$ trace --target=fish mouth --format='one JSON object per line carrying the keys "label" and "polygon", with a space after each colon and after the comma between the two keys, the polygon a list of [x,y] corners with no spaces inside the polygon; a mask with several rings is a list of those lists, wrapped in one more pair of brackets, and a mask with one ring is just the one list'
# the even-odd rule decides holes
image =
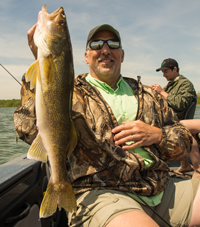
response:
{"label": "fish mouth", "polygon": [[[67,35],[67,31],[68,31],[66,18],[63,7],[59,7],[57,10],[50,14],[48,13],[46,5],[43,5],[41,10],[38,14],[38,20],[37,25],[34,36],[34,41],[37,47],[43,50],[43,53],[47,52],[45,53],[48,55],[52,53],[57,54],[61,52],[61,44],[59,47],[59,43],[62,41],[65,42]],[[60,40],[60,42],[57,42],[55,47],[49,44],[52,43],[52,40]]]}
{"label": "fish mouth", "polygon": [[46,5],[44,5],[43,4],[42,9],[38,14],[38,18],[37,27],[39,33],[46,27],[45,24],[47,25],[48,23],[48,21],[53,21],[57,20],[57,21],[61,20],[65,21],[66,20],[66,16],[64,10],[64,8],[62,7],[60,7],[55,11],[50,14],[48,13]]}
{"label": "fish mouth", "polygon": [[58,15],[64,17],[62,18],[66,18],[65,11],[64,13],[64,8],[62,7],[60,7],[55,11],[50,14],[49,14],[47,10],[47,6],[45,5],[43,5],[42,8],[41,12],[44,14],[48,15],[48,16],[50,20],[54,20]]}
{"label": "fish mouth", "polygon": [[[47,6],[45,5],[43,5],[41,10],[38,14],[37,29],[37,31],[38,35],[42,33],[44,29],[46,29],[49,23],[50,21],[50,23],[54,21],[60,21],[61,24],[62,22],[64,26],[66,23],[66,16],[63,7],[59,7],[57,10],[50,14],[49,14],[47,10]],[[49,32],[49,37],[53,39],[54,38]]]}

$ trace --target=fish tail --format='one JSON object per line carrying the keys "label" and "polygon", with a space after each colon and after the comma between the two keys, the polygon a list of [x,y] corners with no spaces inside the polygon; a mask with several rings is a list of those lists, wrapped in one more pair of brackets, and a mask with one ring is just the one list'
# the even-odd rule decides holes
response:
{"label": "fish tail", "polygon": [[51,216],[56,212],[56,211],[58,207],[60,211],[62,207],[66,212],[72,212],[70,213],[76,212],[77,207],[76,204],[76,199],[73,190],[72,186],[68,179],[67,180],[63,180],[61,183],[57,184],[53,184],[50,179],[49,183],[42,202],[40,209],[40,218],[45,218]]}

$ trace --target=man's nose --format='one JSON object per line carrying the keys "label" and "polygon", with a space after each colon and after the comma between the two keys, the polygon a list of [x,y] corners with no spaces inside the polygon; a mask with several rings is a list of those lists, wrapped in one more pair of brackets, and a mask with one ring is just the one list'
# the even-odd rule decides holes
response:
{"label": "man's nose", "polygon": [[101,52],[102,54],[106,54],[107,55],[111,53],[110,49],[107,43],[104,43],[103,48],[102,46]]}

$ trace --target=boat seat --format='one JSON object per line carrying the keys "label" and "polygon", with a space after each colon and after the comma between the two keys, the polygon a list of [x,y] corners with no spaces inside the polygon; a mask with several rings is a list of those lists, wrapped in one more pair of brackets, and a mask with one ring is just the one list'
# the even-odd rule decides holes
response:
{"label": "boat seat", "polygon": [[192,101],[185,114],[184,119],[193,119],[195,112],[197,100],[197,96],[195,96]]}
{"label": "boat seat", "polygon": [[[192,101],[190,105],[187,110],[183,119],[193,119],[196,107],[197,100],[197,96],[195,96]],[[170,161],[169,163],[170,167],[177,167],[177,169],[180,165],[180,161]],[[190,163],[191,165],[192,163],[190,159],[189,157],[188,159]],[[200,132],[198,136],[199,136],[200,139]]]}

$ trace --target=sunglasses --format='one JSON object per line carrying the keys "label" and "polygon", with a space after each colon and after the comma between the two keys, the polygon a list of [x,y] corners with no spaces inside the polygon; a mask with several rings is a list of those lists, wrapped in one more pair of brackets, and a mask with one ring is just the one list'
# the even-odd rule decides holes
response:
{"label": "sunglasses", "polygon": [[120,48],[120,41],[116,40],[111,40],[111,39],[109,40],[96,40],[92,41],[89,43],[89,47],[93,50],[97,50],[102,49],[103,46],[106,42],[107,44],[108,45],[110,49],[116,49]]}

